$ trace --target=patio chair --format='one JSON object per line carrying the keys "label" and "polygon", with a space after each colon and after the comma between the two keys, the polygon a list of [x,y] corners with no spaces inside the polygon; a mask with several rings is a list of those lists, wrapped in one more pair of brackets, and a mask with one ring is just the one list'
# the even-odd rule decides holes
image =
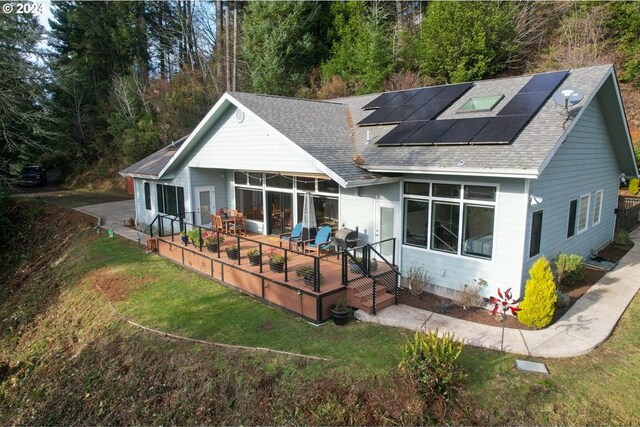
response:
{"label": "patio chair", "polygon": [[225,231],[221,215],[212,215],[214,222],[212,222],[213,227],[219,232],[225,232]]}
{"label": "patio chair", "polygon": [[320,255],[321,250],[325,248],[330,242],[331,235],[332,229],[330,226],[324,226],[319,229],[316,235],[315,240],[303,241],[303,250],[305,253],[310,252],[315,252],[316,255]]}
{"label": "patio chair", "polygon": [[280,240],[279,244],[282,249],[283,243],[287,243],[289,251],[291,248],[291,243],[295,243],[297,247],[301,242],[303,227],[303,223],[297,223],[294,227],[290,233],[284,233],[279,235]]}
{"label": "patio chair", "polygon": [[236,217],[234,222],[230,224],[229,225],[229,232],[232,234],[239,234],[245,236],[246,236],[246,220],[244,217],[238,216],[240,217]]}

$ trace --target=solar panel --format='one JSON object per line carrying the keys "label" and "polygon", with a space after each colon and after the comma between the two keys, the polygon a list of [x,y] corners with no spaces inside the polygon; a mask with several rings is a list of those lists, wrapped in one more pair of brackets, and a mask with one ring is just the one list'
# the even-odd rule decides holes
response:
{"label": "solar panel", "polygon": [[469,143],[478,132],[491,121],[491,118],[468,118],[457,120],[447,131],[438,138],[436,142],[437,144],[444,143],[450,143],[465,144]]}
{"label": "solar panel", "polygon": [[482,143],[509,143],[514,139],[532,117],[528,115],[521,115],[494,117],[489,123],[476,134],[470,142],[471,144]]}
{"label": "solar panel", "polygon": [[419,144],[432,144],[437,141],[439,137],[445,133],[449,128],[455,124],[456,120],[454,119],[447,120],[442,120],[428,121],[418,130],[404,140],[404,144],[412,145]]}
{"label": "solar panel", "polygon": [[393,129],[376,142],[376,145],[401,145],[403,141],[414,133],[425,124],[422,122],[407,122],[400,124]]}
{"label": "solar panel", "polygon": [[568,75],[569,71],[561,71],[557,72],[549,73],[534,76],[527,82],[519,92],[519,93],[538,92],[545,92],[549,93],[555,90],[555,89],[564,79]]}
{"label": "solar panel", "polygon": [[443,90],[443,87],[431,87],[422,89],[417,95],[410,99],[408,103],[413,104],[425,104],[430,101]]}
{"label": "solar panel", "polygon": [[424,89],[412,89],[410,90],[406,90],[398,92],[396,96],[389,101],[382,106],[384,107],[392,107],[396,108],[406,104],[414,97],[420,93]]}
{"label": "solar panel", "polygon": [[394,111],[394,108],[389,108],[383,107],[374,111],[365,118],[357,124],[361,126],[371,125],[375,125],[379,124],[381,120]]}
{"label": "solar panel", "polygon": [[403,122],[417,110],[422,105],[418,104],[407,104],[397,108],[389,114],[383,119],[378,122],[381,124],[387,124]]}
{"label": "solar panel", "polygon": [[548,92],[533,92],[529,93],[518,93],[498,112],[497,116],[515,115],[526,114],[533,115],[544,104],[550,93]]}
{"label": "solar panel", "polygon": [[397,92],[387,92],[389,93],[384,93],[380,95],[370,102],[363,107],[361,107],[365,110],[371,109],[375,109],[380,107],[391,100],[392,99],[399,93]]}
{"label": "solar panel", "polygon": [[452,101],[442,101],[436,102],[432,101],[418,108],[413,114],[406,118],[406,122],[413,121],[425,121],[430,120],[434,118],[450,105]]}
{"label": "solar panel", "polygon": [[430,100],[432,101],[430,102],[449,101],[451,102],[457,99],[463,94],[470,89],[474,85],[471,83],[467,83],[461,84],[447,86],[443,87],[443,90]]}

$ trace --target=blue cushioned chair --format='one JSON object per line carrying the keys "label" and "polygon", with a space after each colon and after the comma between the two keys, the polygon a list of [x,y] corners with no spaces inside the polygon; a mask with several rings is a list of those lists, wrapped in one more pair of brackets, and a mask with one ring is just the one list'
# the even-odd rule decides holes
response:
{"label": "blue cushioned chair", "polygon": [[303,223],[297,223],[294,227],[290,233],[279,234],[280,240],[280,247],[283,248],[283,243],[287,243],[289,249],[291,249],[291,245],[292,243],[297,245],[301,243],[302,234],[303,228]]}
{"label": "blue cushioned chair", "polygon": [[315,240],[303,241],[304,252],[315,252],[318,256],[321,250],[330,243],[332,228],[329,226],[322,226],[318,231]]}

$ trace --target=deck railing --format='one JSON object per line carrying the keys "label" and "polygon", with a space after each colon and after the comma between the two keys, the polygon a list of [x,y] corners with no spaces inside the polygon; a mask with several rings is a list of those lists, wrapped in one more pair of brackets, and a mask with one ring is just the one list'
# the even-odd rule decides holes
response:
{"label": "deck railing", "polygon": [[[398,279],[400,272],[395,264],[396,237],[345,250],[343,254],[342,262],[343,282],[344,286],[350,286],[357,290],[371,303],[372,314],[376,315],[376,300],[378,287],[381,286],[394,296],[394,302],[398,302]],[[381,248],[391,249],[391,261],[381,253],[386,251]],[[366,292],[371,286],[372,293]]]}
{"label": "deck railing", "polygon": [[281,271],[277,268],[271,271],[283,274],[284,283],[291,279],[290,262],[293,257],[304,257],[310,264],[297,267],[310,267],[302,271],[301,276],[305,284],[313,287],[314,292],[320,292],[321,288],[322,268],[321,260],[336,255],[331,253],[323,255],[314,255],[292,250],[275,244],[271,244],[249,237],[214,230],[210,227],[201,226],[177,217],[159,214],[152,223],[158,221],[158,237],[170,236],[173,243],[177,234],[195,229],[198,229],[198,241],[194,243],[198,251],[202,252],[205,245],[204,238],[205,233],[209,232],[216,236],[217,242],[214,256],[221,258],[221,247],[231,241],[239,248],[237,259],[233,259],[237,265],[242,265],[243,259],[247,259],[248,255],[243,256],[241,251],[256,247],[261,255],[258,265],[260,274],[264,272],[266,250],[273,250],[282,255],[284,260]]}

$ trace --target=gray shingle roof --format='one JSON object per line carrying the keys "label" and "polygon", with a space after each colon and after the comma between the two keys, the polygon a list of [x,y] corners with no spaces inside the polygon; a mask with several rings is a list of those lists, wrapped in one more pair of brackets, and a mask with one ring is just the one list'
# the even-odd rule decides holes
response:
{"label": "gray shingle roof", "polygon": [[[360,127],[355,124],[372,112],[361,108],[380,94],[375,94],[337,99],[329,101],[316,101],[236,92],[229,95],[304,150],[345,181],[369,180],[380,176],[366,170],[377,171],[387,170],[436,172],[442,170],[450,173],[473,174],[530,174],[537,175],[565,131],[565,114],[550,98],[511,144],[492,145],[378,146],[374,143],[391,130],[395,125]],[[502,94],[506,95],[492,112],[465,113],[463,117],[486,117],[495,115],[533,76],[524,76],[475,82],[472,88],[440,115],[438,119],[459,118],[456,112],[470,97]],[[561,87],[578,87],[584,91],[584,101],[574,109],[583,108],[590,97],[612,70],[610,65],[571,70]],[[123,175],[131,174],[157,176],[176,152],[166,147],[122,171]],[[366,162],[361,168],[352,161],[357,154]]]}
{"label": "gray shingle roof", "polygon": [[230,95],[281,133],[346,181],[356,181],[374,178],[374,175],[355,165],[352,160],[356,154],[355,146],[352,140],[349,113],[347,106],[341,103],[317,101],[235,92]]}
{"label": "gray shingle roof", "polygon": [[[364,167],[373,170],[393,169],[402,170],[427,170],[434,171],[439,169],[458,170],[462,173],[481,170],[487,173],[494,171],[539,171],[547,157],[565,131],[565,114],[550,98],[511,144],[501,145],[401,146],[378,146],[374,143],[396,126],[354,127],[356,147],[366,162]],[[448,119],[457,117],[455,113],[470,97],[501,94],[506,96],[491,113],[465,113],[464,117],[485,117],[493,115],[515,95],[518,91],[532,76],[518,77],[479,81],[472,88],[440,115],[437,119]],[[570,70],[568,77],[562,82],[561,87],[571,86],[584,90],[584,101],[576,109],[584,107],[586,101],[611,69],[610,65]],[[332,100],[349,106],[354,122],[358,122],[372,112],[360,109],[380,94],[368,95]],[[370,142],[366,144],[368,130]]]}
{"label": "gray shingle roof", "polygon": [[159,173],[175,154],[177,150],[186,139],[187,135],[172,143],[145,158],[131,165],[120,172],[121,175],[126,176],[136,175],[154,177],[158,177]]}

